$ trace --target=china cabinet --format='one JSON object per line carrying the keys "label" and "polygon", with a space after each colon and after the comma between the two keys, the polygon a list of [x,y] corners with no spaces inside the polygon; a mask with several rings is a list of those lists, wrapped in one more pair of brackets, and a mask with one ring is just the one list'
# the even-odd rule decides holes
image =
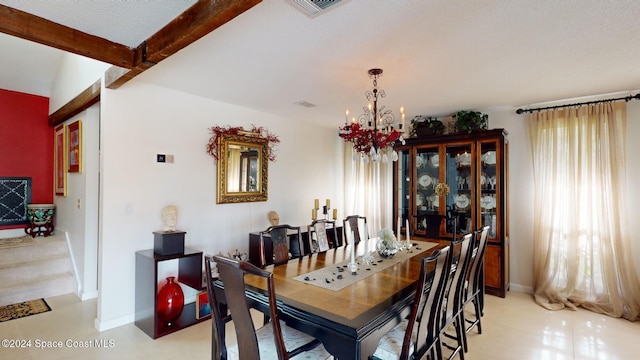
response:
{"label": "china cabinet", "polygon": [[[504,297],[509,287],[509,237],[508,214],[508,144],[506,130],[494,129],[452,134],[427,136],[406,139],[406,144],[396,148],[400,159],[394,164],[394,217],[404,226],[409,221],[409,233],[414,237],[450,239],[454,233],[461,234],[489,225],[490,229],[485,258],[485,288],[487,293]],[[441,189],[448,184],[449,193],[439,196],[436,187]],[[403,227],[401,232],[408,231]]]}

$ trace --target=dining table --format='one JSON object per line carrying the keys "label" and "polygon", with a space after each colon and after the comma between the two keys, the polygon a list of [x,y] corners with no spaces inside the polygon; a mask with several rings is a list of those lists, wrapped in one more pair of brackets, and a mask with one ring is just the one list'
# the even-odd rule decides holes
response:
{"label": "dining table", "polygon": [[[413,246],[398,253],[395,259],[384,259],[375,254],[376,237],[353,245],[346,245],[320,253],[308,255],[277,266],[270,265],[263,268],[273,274],[280,319],[289,326],[319,339],[327,350],[337,359],[368,359],[375,351],[382,336],[410,314],[421,265],[421,260],[445,245],[437,243],[411,240]],[[266,294],[266,279],[249,275],[245,275],[246,295],[250,306],[268,315],[268,298]],[[362,263],[362,256],[365,252],[365,247],[376,256],[371,263]],[[333,282],[344,280],[357,275],[357,280],[345,286],[333,287]],[[349,262],[354,258],[360,267],[352,274],[344,264]],[[313,283],[326,282],[328,286],[318,286]],[[216,285],[219,292],[223,285],[219,281]],[[319,279],[319,274],[325,274]]]}

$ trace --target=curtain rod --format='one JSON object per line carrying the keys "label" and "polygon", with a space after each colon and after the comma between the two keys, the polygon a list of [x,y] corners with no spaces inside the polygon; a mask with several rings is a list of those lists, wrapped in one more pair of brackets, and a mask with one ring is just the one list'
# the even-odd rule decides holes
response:
{"label": "curtain rod", "polygon": [[526,109],[517,109],[515,114],[521,114],[525,112],[529,112],[530,113],[535,111],[539,111],[553,109],[568,107],[586,105],[594,104],[611,101],[624,100],[627,102],[634,99],[640,100],[640,92],[637,95],[617,98],[600,100],[586,102],[569,104],[563,105],[553,106],[540,108]]}

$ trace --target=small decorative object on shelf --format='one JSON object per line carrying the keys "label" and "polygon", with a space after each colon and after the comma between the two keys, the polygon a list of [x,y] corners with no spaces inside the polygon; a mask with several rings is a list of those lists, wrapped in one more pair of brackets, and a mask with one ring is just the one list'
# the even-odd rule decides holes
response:
{"label": "small decorative object on shelf", "polygon": [[472,130],[487,129],[488,125],[488,115],[477,111],[459,111],[453,116],[456,124],[457,131],[471,133]]}
{"label": "small decorative object on shelf", "polygon": [[[322,212],[324,216],[324,220],[329,220],[329,212],[331,209],[330,203],[330,199],[326,199],[326,205],[322,205]],[[311,217],[312,220],[317,220],[318,218],[318,210],[320,209],[319,204],[319,199],[314,199],[314,208],[312,208],[312,212]],[[334,222],[337,218],[337,214],[338,215],[337,209],[333,209],[332,216]]]}
{"label": "small decorative object on shelf", "polygon": [[180,286],[174,281],[175,277],[171,276],[166,278],[167,282],[159,291],[157,297],[158,305],[157,309],[158,317],[167,327],[171,327],[180,316],[182,312],[184,304],[184,295]]}
{"label": "small decorative object on shelf", "polygon": [[379,238],[376,245],[376,249],[379,255],[384,258],[390,258],[394,256],[399,250],[395,235],[391,229],[386,228],[379,231]]}
{"label": "small decorative object on shelf", "polygon": [[410,136],[412,137],[419,136],[438,135],[444,133],[445,129],[443,122],[434,117],[421,115],[417,115],[410,121],[411,127]]}
{"label": "small decorative object on shelf", "polygon": [[45,237],[49,236],[54,230],[53,219],[56,206],[53,204],[26,204],[27,212],[27,217],[29,224],[25,231],[27,234],[35,238],[35,236],[42,235]]}
{"label": "small decorative object on shelf", "polygon": [[435,188],[435,191],[436,195],[441,196],[445,196],[449,194],[450,190],[449,185],[445,183],[438,183]]}

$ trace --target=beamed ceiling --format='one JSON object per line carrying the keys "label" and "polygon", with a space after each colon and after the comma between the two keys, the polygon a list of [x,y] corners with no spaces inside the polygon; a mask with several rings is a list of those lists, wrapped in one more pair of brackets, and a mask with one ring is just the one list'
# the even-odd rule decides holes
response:
{"label": "beamed ceiling", "polygon": [[72,1],[0,0],[0,88],[48,96],[61,53],[70,52],[114,65],[105,79],[108,88],[117,89],[135,77],[138,81],[301,121],[310,121],[335,128],[343,122],[345,107],[355,114],[367,103],[363,93],[372,85],[366,71],[376,66],[385,70],[378,84],[388,93],[382,104],[395,111],[403,104],[410,119],[412,115],[444,116],[459,110],[507,108],[608,94],[632,93],[640,87],[640,20],[640,2],[633,0],[603,1],[599,0],[565,1],[506,0],[450,1],[422,0],[346,0],[316,16],[309,16],[291,3],[295,0],[129,1]]}

